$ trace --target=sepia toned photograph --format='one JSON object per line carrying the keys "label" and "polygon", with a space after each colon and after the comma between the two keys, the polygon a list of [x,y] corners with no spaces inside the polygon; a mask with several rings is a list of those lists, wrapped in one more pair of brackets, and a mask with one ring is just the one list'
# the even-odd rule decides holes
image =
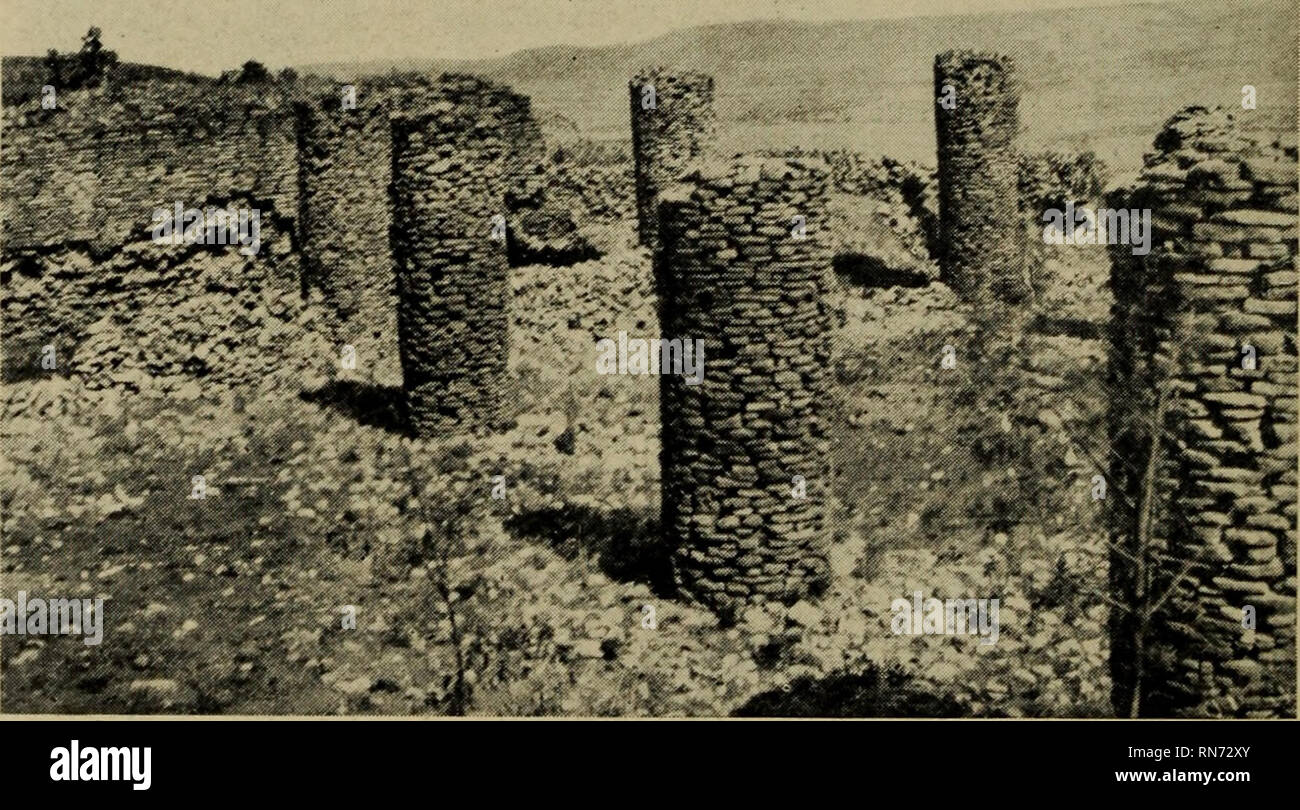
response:
{"label": "sepia toned photograph", "polygon": [[[1297,710],[1297,6],[1288,0],[789,2],[411,1],[5,2],[0,83],[0,713],[7,717],[514,718],[1296,719]],[[95,750],[73,740],[51,753],[50,780],[111,779]],[[1132,768],[1165,767],[1171,754],[1133,739]],[[119,777],[149,787],[135,760]]]}

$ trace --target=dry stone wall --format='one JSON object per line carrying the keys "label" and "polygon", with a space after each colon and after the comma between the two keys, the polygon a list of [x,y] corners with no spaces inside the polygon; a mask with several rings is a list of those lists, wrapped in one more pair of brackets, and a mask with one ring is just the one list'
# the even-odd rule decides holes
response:
{"label": "dry stone wall", "polygon": [[[358,84],[355,108],[343,109],[341,88],[308,78],[298,83],[296,104],[285,98],[282,85],[217,85],[212,83],[155,81],[60,94],[58,110],[42,110],[38,102],[4,109],[5,148],[0,151],[0,215],[5,263],[4,337],[13,357],[26,358],[32,347],[54,342],[73,347],[92,323],[121,303],[109,293],[124,285],[110,274],[123,247],[149,237],[155,209],[219,207],[236,198],[260,209],[264,227],[271,221],[300,247],[304,280],[322,291],[336,368],[342,344],[356,348],[358,376],[382,384],[400,385],[396,289],[390,245],[391,113],[439,100],[470,112],[507,144],[503,171],[511,188],[522,189],[533,210],[543,207],[538,167],[544,159],[544,144],[527,97],[473,76],[449,74],[441,76],[397,75]],[[554,253],[572,252],[570,241],[555,238],[556,223],[531,209],[526,213],[549,228],[539,248]],[[66,254],[89,257],[91,264],[71,272],[45,272]],[[284,262],[276,266],[299,273],[299,264]]]}
{"label": "dry stone wall", "polygon": [[393,254],[397,279],[399,344],[408,416],[415,435],[429,437],[491,429],[500,419],[506,373],[509,283],[504,233],[494,234],[493,218],[502,215],[507,146],[498,127],[469,107],[441,99],[426,109],[394,117],[392,128],[393,170]]}
{"label": "dry stone wall", "polygon": [[4,148],[0,153],[0,226],[6,251],[83,243],[104,252],[149,233],[154,208],[170,208],[178,200],[190,208],[241,197],[267,201],[282,214],[296,210],[297,178],[294,133],[289,105],[275,92],[259,92],[246,88],[149,82],[140,86],[116,86],[60,94],[58,110],[41,110],[39,102],[4,109]]}
{"label": "dry stone wall", "polygon": [[1024,276],[1024,235],[1018,210],[1018,170],[1015,142],[1018,126],[1018,91],[1011,59],[993,54],[951,51],[937,55],[934,68],[939,186],[939,239],[941,272],[946,283],[968,299],[992,296],[1011,303],[1023,299],[1029,291]]}
{"label": "dry stone wall", "polygon": [[[678,373],[661,375],[661,450],[663,525],[675,557],[676,578],[684,595],[724,611],[750,599],[792,600],[819,590],[827,576],[827,507],[829,475],[827,424],[831,321],[827,303],[832,261],[822,220],[827,196],[827,169],[820,161],[742,158],[730,163],[707,163],[683,176],[686,183],[665,193],[661,212],[661,253],[655,261],[664,339],[703,342],[703,380],[697,385]],[[806,234],[800,239],[793,224],[795,216],[805,217]]]}
{"label": "dry stone wall", "polygon": [[[120,317],[131,311],[130,292],[138,276],[146,284],[148,273],[122,275],[123,248],[150,239],[156,208],[172,211],[178,201],[187,209],[221,208],[234,199],[259,211],[262,225],[292,232],[296,204],[296,158],[292,122],[286,103],[277,93],[243,88],[154,81],[143,85],[118,85],[58,94],[58,109],[42,110],[38,102],[4,108],[4,143],[0,153],[0,242],[5,260],[0,299],[6,374],[24,374],[32,348],[54,343],[71,352],[93,323],[106,316]],[[175,256],[177,249],[163,248],[157,252],[164,257]],[[281,263],[284,271],[297,273],[296,263]]]}
{"label": "dry stone wall", "polygon": [[[311,310],[304,308],[290,236],[282,227],[293,222],[267,217],[260,229],[261,249],[256,256],[244,256],[233,246],[154,244],[146,235],[106,256],[92,256],[81,246],[63,246],[45,251],[22,251],[4,260],[5,367],[9,377],[64,376],[80,380],[88,388],[159,394],[188,400],[223,387],[264,386],[274,377],[291,375],[294,354],[320,355],[289,344],[302,339]],[[42,366],[46,347],[52,347],[56,364],[52,369]],[[233,200],[231,208],[252,207],[253,201]]]}
{"label": "dry stone wall", "polygon": [[552,152],[548,164],[547,180],[549,189],[558,203],[583,212],[587,218],[597,221],[618,221],[635,217],[635,184],[632,158],[629,149],[623,144],[582,141],[559,146]]}
{"label": "dry stone wall", "polygon": [[337,354],[345,344],[353,347],[359,378],[397,386],[401,381],[396,332],[396,287],[389,244],[389,184],[391,180],[390,114],[428,85],[416,79],[404,86],[362,84],[355,87],[355,106],[344,107],[342,89],[337,87],[296,105],[300,193],[299,225],[305,283],[321,291],[330,322],[328,328]]}
{"label": "dry stone wall", "polygon": [[716,118],[713,101],[714,81],[711,76],[689,72],[671,72],[662,68],[650,68],[636,75],[629,83],[638,227],[641,244],[653,248],[657,237],[658,223],[656,208],[658,193],[673,182],[688,165],[714,151],[716,147]]}
{"label": "dry stone wall", "polygon": [[472,112],[509,145],[504,170],[508,188],[520,189],[533,182],[534,170],[545,154],[540,129],[532,117],[528,98],[473,76],[447,74],[437,78],[401,74],[355,85],[355,106],[344,108],[341,88],[333,89],[297,106],[301,194],[300,218],[305,271],[308,284],[320,288],[332,321],[332,337],[338,345],[354,346],[359,376],[384,384],[401,385],[401,374],[396,323],[397,300],[389,233],[392,218],[389,209],[392,158],[390,116],[442,100]]}
{"label": "dry stone wall", "polygon": [[[1134,256],[1127,244],[1112,247],[1114,292],[1112,430],[1118,498],[1112,501],[1116,551],[1111,557],[1112,583],[1120,604],[1160,603],[1149,631],[1139,642],[1131,611],[1112,612],[1113,699],[1118,713],[1128,714],[1140,668],[1139,711],[1146,716],[1295,716],[1297,320],[1296,146],[1263,142],[1242,134],[1230,114],[1195,108],[1173,117],[1161,133],[1136,186],[1113,196],[1112,205],[1152,210],[1153,248],[1148,256]],[[1149,554],[1139,548],[1144,481],[1152,481]],[[1149,427],[1160,413],[1158,436]]]}

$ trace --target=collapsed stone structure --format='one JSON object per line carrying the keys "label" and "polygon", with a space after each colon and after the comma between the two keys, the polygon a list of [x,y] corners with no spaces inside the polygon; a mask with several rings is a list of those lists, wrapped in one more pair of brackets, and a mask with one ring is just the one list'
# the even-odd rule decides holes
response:
{"label": "collapsed stone structure", "polygon": [[1002,55],[951,50],[936,56],[934,72],[939,188],[939,239],[941,272],[946,283],[967,299],[992,297],[1009,303],[1021,300],[1030,292],[1024,274],[1024,232],[1018,211],[1018,168],[1015,142],[1018,126],[1018,92],[1012,60]]}
{"label": "collapsed stone structure", "polygon": [[532,117],[529,99],[506,88],[471,76],[447,74],[436,80],[422,75],[398,75],[355,85],[355,104],[344,105],[341,88],[326,91],[296,106],[301,192],[299,218],[306,284],[320,288],[332,320],[333,339],[340,345],[353,345],[361,377],[385,384],[400,385],[401,377],[396,324],[396,289],[389,243],[391,158],[390,116],[441,100],[470,110],[510,145],[504,180],[512,188],[521,188],[542,158],[543,146],[540,129]]}
{"label": "collapsed stone structure", "polygon": [[635,217],[635,184],[632,158],[630,153],[601,142],[585,141],[577,144],[558,147],[552,154],[549,164],[548,189],[556,198],[583,212],[594,221],[618,221]]}
{"label": "collapsed stone structure", "polygon": [[[1249,138],[1228,114],[1194,107],[1170,119],[1135,186],[1112,195],[1111,206],[1152,210],[1153,250],[1137,257],[1126,244],[1113,246],[1112,284],[1116,299],[1112,338],[1111,418],[1114,467],[1112,585],[1116,600],[1130,609],[1114,609],[1111,618],[1113,698],[1118,714],[1129,714],[1136,689],[1141,715],[1295,716],[1295,674],[1297,398],[1296,149]],[[1143,606],[1159,605],[1144,635],[1138,627]],[[1140,546],[1149,525],[1149,548]]]}
{"label": "collapsed stone structure", "polygon": [[[202,210],[240,200],[241,206],[259,210],[262,224],[291,215],[296,207],[295,152],[287,105],[278,95],[239,87],[212,87],[181,82],[160,82],[142,86],[114,86],[60,93],[56,110],[42,110],[39,101],[4,108],[4,147],[0,151],[0,220],[4,294],[0,298],[5,374],[30,372],[41,346],[56,344],[64,356],[86,336],[88,328],[103,317],[129,317],[142,291],[131,291],[139,274],[121,275],[122,264],[135,266],[135,256],[122,257],[123,246],[148,242],[158,208],[170,214],[175,204]],[[297,275],[296,263],[284,262],[284,271]],[[180,249],[159,249],[160,256],[174,256]]]}
{"label": "collapsed stone structure", "polygon": [[661,462],[663,523],[667,541],[674,550],[677,582],[684,595],[725,611],[750,598],[793,599],[818,590],[826,578],[829,447],[825,409],[828,401],[831,319],[827,301],[832,261],[823,222],[827,191],[827,167],[818,161],[741,158],[729,163],[707,163],[683,175],[684,184],[663,193],[659,252],[655,267],[664,339],[703,342],[703,382],[692,384],[681,374],[661,375]]}
{"label": "collapsed stone structure", "polygon": [[671,72],[663,68],[649,68],[635,75],[629,84],[638,230],[641,244],[653,248],[658,235],[657,196],[661,190],[672,183],[688,165],[714,151],[716,147],[716,119],[713,103],[714,80],[711,76],[692,72]]}
{"label": "collapsed stone structure", "polygon": [[476,108],[444,99],[392,119],[392,244],[397,283],[397,323],[406,402],[411,429],[421,438],[489,429],[500,419],[506,377],[509,281],[504,228],[504,176],[509,148],[500,128]]}
{"label": "collapsed stone structure", "polygon": [[[294,355],[316,354],[300,342],[312,316],[301,300],[296,256],[291,252],[290,235],[281,229],[292,221],[268,217],[260,226],[260,250],[255,257],[242,256],[234,245],[158,245],[143,233],[108,256],[92,255],[84,245],[66,245],[50,251],[20,251],[3,261],[6,371],[13,377],[56,374],[78,380],[89,389],[113,389],[185,398],[223,388],[266,388],[296,370]],[[49,333],[20,329],[19,324],[48,324]],[[46,350],[53,352],[56,365],[50,370],[40,364]],[[249,201],[233,200],[228,208],[251,207]]]}
{"label": "collapsed stone structure", "polygon": [[[331,92],[296,109],[298,169],[280,107],[253,98],[192,117],[150,108],[140,137],[140,107],[125,103],[122,120],[7,111],[2,204],[6,249],[5,339],[44,343],[91,326],[86,373],[104,387],[164,376],[173,395],[185,373],[246,385],[267,373],[268,363],[235,365],[239,340],[193,338],[193,353],[153,351],[126,375],[112,354],[135,344],[132,299],[162,290],[184,320],[187,301],[220,313],[254,287],[257,321],[290,321],[287,238],[265,267],[223,253],[204,277],[143,243],[106,256],[91,247],[139,241],[141,212],[163,199],[201,205],[214,193],[283,212],[296,210],[308,282],[321,288],[337,319],[338,339],[375,358],[374,379],[405,382],[411,425],[423,437],[490,427],[502,415],[507,353],[507,242],[493,233],[494,216],[508,223],[511,194],[534,202],[542,140],[524,97],[471,76],[409,81],[360,88],[355,110]],[[1118,207],[1154,210],[1155,251],[1141,258],[1120,244],[1114,252],[1112,333],[1113,589],[1121,605],[1160,605],[1144,633],[1132,609],[1111,616],[1115,709],[1126,714],[1136,691],[1144,714],[1279,716],[1294,714],[1296,497],[1296,149],[1253,141],[1226,115],[1195,109],[1168,122],[1137,186],[1112,202]],[[664,339],[704,343],[704,382],[692,386],[680,373],[661,376],[663,522],[683,594],[724,610],[751,598],[793,599],[816,591],[824,578],[829,465],[825,416],[830,320],[825,301],[831,262],[823,224],[828,184],[847,181],[812,160],[747,159],[681,171],[714,148],[711,77],[650,71],[631,82],[637,211],[643,240],[655,247]],[[1019,300],[1026,292],[1017,201],[1016,96],[1009,59],[950,52],[935,59],[936,97],[953,85],[955,107],[937,106],[943,274],[964,295]],[[641,106],[647,84],[656,90],[653,109]],[[806,237],[796,238],[795,216],[805,216]]]}

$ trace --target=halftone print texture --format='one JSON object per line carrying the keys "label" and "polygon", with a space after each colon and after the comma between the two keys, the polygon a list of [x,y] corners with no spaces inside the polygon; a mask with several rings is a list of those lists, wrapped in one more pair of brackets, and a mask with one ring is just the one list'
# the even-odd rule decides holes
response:
{"label": "halftone print texture", "polygon": [[142,5],[9,3],[3,32],[0,183],[0,713],[94,714],[730,717],[1296,717],[1297,273],[1296,8],[1274,0],[1055,4],[1019,1],[778,4],[758,14],[731,0],[614,4],[569,0],[498,4],[234,2],[184,10],[198,37]]}

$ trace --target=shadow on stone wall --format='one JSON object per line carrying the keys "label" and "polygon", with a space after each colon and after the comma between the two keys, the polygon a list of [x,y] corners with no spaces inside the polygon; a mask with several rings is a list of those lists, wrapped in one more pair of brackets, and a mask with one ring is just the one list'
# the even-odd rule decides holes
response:
{"label": "shadow on stone wall", "polygon": [[836,254],[833,258],[833,267],[837,277],[844,283],[854,287],[871,288],[912,287],[925,287],[930,281],[924,276],[914,272],[892,268],[879,258],[863,253],[848,252]]}

